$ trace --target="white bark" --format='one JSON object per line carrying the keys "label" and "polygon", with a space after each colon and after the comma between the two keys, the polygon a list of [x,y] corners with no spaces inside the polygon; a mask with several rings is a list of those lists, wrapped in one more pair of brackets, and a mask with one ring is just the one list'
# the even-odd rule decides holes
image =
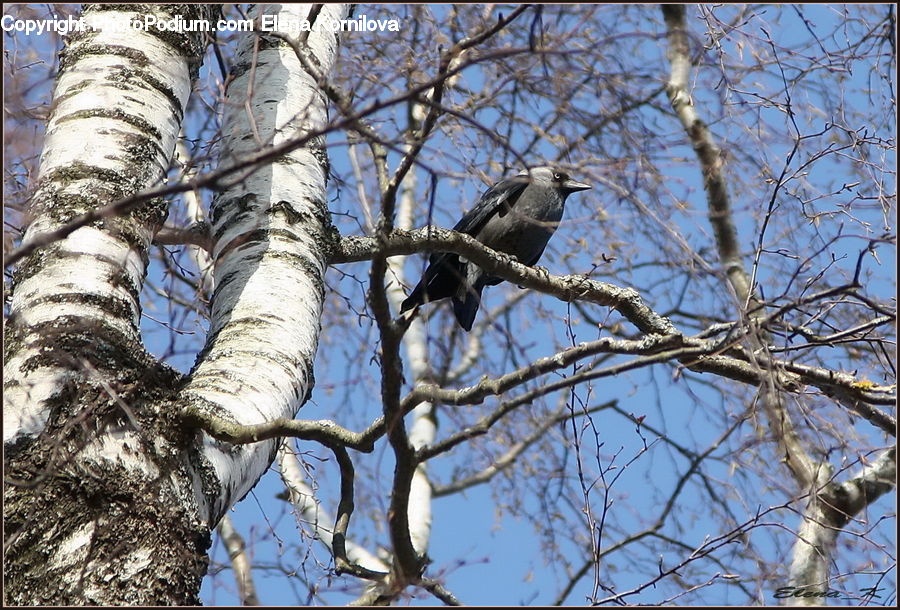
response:
{"label": "white bark", "polygon": [[[5,364],[4,439],[8,456],[5,525],[10,533],[5,564],[10,604],[102,604],[193,603],[199,590],[199,555],[206,548],[192,516],[193,501],[176,466],[161,477],[160,454],[171,455],[168,440],[154,435],[155,413],[148,404],[174,385],[178,375],[148,355],[140,341],[140,296],[152,236],[165,217],[165,202],[152,200],[120,215],[111,215],[45,245],[46,235],[81,215],[160,184],[168,168],[203,45],[199,34],[181,33],[165,37],[130,27],[132,19],[151,14],[168,19],[170,7],[133,5],[126,11],[112,5],[90,5],[81,15],[89,30],[69,36],[61,60],[30,218],[22,244],[43,243],[18,265],[7,327],[10,358]],[[208,9],[187,8],[185,14],[209,15]],[[33,480],[37,485],[17,485],[11,481]]]}
{"label": "white bark", "polygon": [[[829,569],[832,564],[837,538],[849,521],[882,495],[893,490],[896,479],[896,453],[894,448],[881,454],[874,462],[863,467],[857,475],[842,483],[831,481],[831,468],[822,467],[810,492],[810,499],[804,513],[793,550],[789,574],[789,582],[791,586],[814,592],[826,592],[829,588]],[[793,596],[787,599],[788,605],[795,606],[821,605],[826,598],[819,596],[808,597]]]}
{"label": "white bark", "polygon": [[[188,62],[174,58],[174,49],[161,38],[122,25],[139,14],[133,11],[85,12],[84,21],[99,30],[91,36],[75,39],[65,50],[63,63],[54,91],[55,106],[47,128],[33,207],[34,216],[23,237],[23,245],[58,227],[102,201],[131,194],[159,183],[167,168],[191,86]],[[82,320],[84,324],[96,323],[139,344],[140,305],[137,299],[145,272],[144,250],[151,240],[152,227],[132,224],[135,234],[126,234],[91,225],[42,250],[39,258],[33,257],[21,265],[11,304],[24,345],[9,358],[4,367],[4,442],[14,442],[22,436],[34,436],[43,429],[49,413],[48,400],[57,395],[71,374],[71,366],[57,363],[29,367],[41,353],[41,336],[61,318]],[[141,144],[140,158],[133,152],[136,141]],[[109,315],[112,303],[118,315]],[[111,21],[119,27],[102,27]]]}
{"label": "white bark", "polygon": [[[212,272],[212,260],[209,254],[204,248],[194,245],[188,245],[188,251],[199,273],[199,286],[205,295],[211,295],[214,288]],[[207,222],[207,217],[198,193],[194,191],[189,191],[182,194],[188,218],[194,223]],[[179,160],[186,165],[192,164],[191,154],[183,140],[179,139],[176,148]],[[196,177],[197,171],[196,167],[191,166],[183,174],[182,181],[188,182]]]}
{"label": "white bark", "polygon": [[229,555],[238,587],[241,604],[245,606],[252,606],[260,604],[256,593],[256,587],[253,579],[252,562],[242,538],[235,528],[229,516],[225,515],[219,523],[218,532]]}
{"label": "white bark", "polygon": [[[432,487],[427,474],[427,465],[423,462],[418,465],[411,481],[408,515],[411,541],[416,552],[421,555],[425,554],[429,544],[432,521]],[[425,379],[428,368],[426,327],[420,316],[413,320],[404,336],[404,342],[408,356],[409,371],[415,383]],[[409,434],[410,443],[415,450],[434,442],[436,435],[434,404],[424,401],[412,412],[413,421]],[[396,225],[399,229],[408,230],[412,228],[416,197],[416,172],[410,171],[405,177],[401,188]],[[393,307],[397,310],[405,296],[401,285],[405,283],[403,271],[407,257],[402,256],[388,259],[389,276],[392,280],[386,291]],[[420,121],[424,118],[424,109],[418,103],[413,110],[414,118]]]}
{"label": "white bark", "polygon": [[[408,516],[412,546],[418,554],[424,556],[429,546],[432,523],[432,503],[433,489],[427,473],[427,464],[423,462],[416,467],[410,486]],[[409,369],[414,385],[426,380],[428,372],[427,329],[421,317],[415,317],[404,336],[404,344],[407,350]],[[435,442],[437,432],[435,405],[430,402],[423,402],[414,409],[412,425],[409,434],[410,444],[416,451]],[[395,227],[402,230],[412,230],[417,199],[417,182],[415,170],[406,173],[402,183]],[[405,297],[402,287],[405,283],[404,270],[407,256],[388,258],[388,275],[392,280],[387,289],[387,295],[394,309],[398,310]],[[417,130],[427,118],[426,106],[416,102],[412,108],[412,126]],[[462,52],[452,60],[451,66],[456,66],[464,60],[466,53]],[[448,79],[444,87],[451,88],[459,78],[458,74]],[[427,100],[433,97],[433,89],[425,94]],[[485,9],[485,19],[490,14],[491,6]]]}
{"label": "white bark", "polygon": [[[317,345],[330,226],[325,200],[327,165],[322,138],[318,138],[285,155],[222,192],[212,207],[216,288],[208,343],[182,398],[197,407],[242,424],[254,424],[295,415],[313,384],[312,365]],[[264,148],[290,141],[326,125],[326,103],[313,77],[304,70],[293,49],[280,39],[250,33],[239,47],[235,63],[237,72],[228,89],[220,166],[226,167]],[[204,485],[198,500],[211,524],[249,491],[270,464],[278,444],[274,440],[237,447],[220,443],[204,435],[202,477]],[[311,33],[306,43],[323,75],[329,73],[339,45],[336,34],[326,29]],[[312,5],[265,5],[266,13],[277,13],[284,23],[305,19]],[[346,7],[327,4],[318,18],[340,19],[345,15]]]}
{"label": "white bark", "polygon": [[[289,500],[293,506],[298,528],[302,531],[311,530],[314,538],[320,541],[331,555],[332,552],[334,517],[321,507],[315,496],[315,492],[305,481],[305,477],[296,457],[290,447],[291,441],[287,439],[277,455],[282,478],[288,491]],[[389,567],[377,557],[359,545],[347,539],[346,546],[347,558],[353,563],[374,571],[385,573],[389,572]]]}

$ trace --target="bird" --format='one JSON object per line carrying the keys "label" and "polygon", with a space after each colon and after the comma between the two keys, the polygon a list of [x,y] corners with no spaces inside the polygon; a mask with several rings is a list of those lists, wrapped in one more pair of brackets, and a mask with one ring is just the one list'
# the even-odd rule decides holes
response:
{"label": "bird", "polygon": [[[515,176],[500,180],[484,192],[477,204],[456,223],[452,230],[470,235],[489,248],[512,256],[521,263],[532,267],[538,262],[563,215],[565,202],[568,196],[575,192],[591,189],[591,185],[575,181],[563,170],[548,165],[523,170]],[[483,287],[496,285],[502,282],[502,278],[490,275],[479,267],[456,254],[435,252],[430,256],[428,265],[419,282],[401,305],[400,313],[415,309],[424,304],[451,297],[457,323],[467,332],[471,330],[480,304]]]}

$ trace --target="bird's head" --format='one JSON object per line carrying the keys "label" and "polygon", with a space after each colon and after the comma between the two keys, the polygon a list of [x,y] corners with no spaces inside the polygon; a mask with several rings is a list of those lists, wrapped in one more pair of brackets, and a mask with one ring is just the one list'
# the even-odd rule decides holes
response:
{"label": "bird's head", "polygon": [[549,166],[542,166],[520,171],[518,176],[529,181],[533,184],[562,190],[567,195],[579,191],[591,189],[593,186],[576,181],[569,176],[570,175],[561,169]]}

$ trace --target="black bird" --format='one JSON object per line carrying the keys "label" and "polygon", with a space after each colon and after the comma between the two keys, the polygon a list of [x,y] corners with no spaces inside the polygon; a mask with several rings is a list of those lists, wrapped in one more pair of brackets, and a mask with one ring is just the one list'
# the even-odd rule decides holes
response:
{"label": "black bird", "polygon": [[[565,200],[572,193],[593,187],[571,179],[567,173],[552,167],[538,167],[520,172],[517,176],[501,180],[484,193],[475,207],[463,216],[452,229],[472,236],[491,249],[514,256],[521,263],[531,266],[537,263],[563,215]],[[455,316],[461,327],[468,332],[471,328],[481,300],[482,289],[486,286],[499,284],[503,278],[489,275],[476,265],[451,253],[433,253],[421,280],[401,306],[401,313],[429,302],[451,297]]]}

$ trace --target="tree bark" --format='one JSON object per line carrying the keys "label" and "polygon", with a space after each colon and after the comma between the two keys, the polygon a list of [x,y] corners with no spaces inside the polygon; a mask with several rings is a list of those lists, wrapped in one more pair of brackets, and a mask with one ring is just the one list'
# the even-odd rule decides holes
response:
{"label": "tree bark", "polygon": [[[330,221],[325,194],[328,166],[323,136],[307,137],[325,127],[327,120],[326,102],[317,79],[330,71],[338,48],[337,33],[324,28],[310,34],[301,50],[309,59],[301,60],[290,43],[298,37],[248,35],[240,46],[227,95],[221,167],[228,167],[265,147],[286,145],[292,150],[247,175],[243,172],[214,201],[211,209],[215,286],[211,324],[205,348],[178,402],[186,409],[241,424],[256,424],[294,415],[313,389],[313,362],[318,342],[324,290],[324,274],[329,256],[339,238]],[[280,441],[276,439],[247,445],[225,445],[203,434],[195,467],[203,488],[197,498],[204,520],[213,527],[229,507],[244,497],[271,464]],[[277,12],[282,24],[306,19],[312,5],[280,5]],[[317,19],[341,20],[347,9],[342,5],[324,6]],[[314,66],[319,76],[306,70]]]}
{"label": "tree bark", "polygon": [[[84,227],[32,253],[16,270],[7,331],[4,399],[6,602],[12,604],[196,604],[210,533],[183,498],[193,483],[178,458],[179,427],[159,406],[179,386],[179,375],[150,356],[142,345],[139,330],[141,292],[152,236],[168,214],[164,200],[155,200],[128,212]],[[22,243],[37,240],[81,214],[158,185],[167,170],[205,43],[201,33],[183,32],[164,37],[129,27],[129,20],[151,14],[160,19],[171,19],[170,8],[159,4],[123,10],[113,5],[86,6],[83,18],[93,29],[71,35],[62,55],[29,224]],[[209,7],[185,7],[184,18],[209,18],[214,9]]]}
{"label": "tree bark", "polygon": [[[324,198],[328,168],[323,136],[307,137],[327,123],[326,106],[318,84],[334,62],[339,36],[326,27],[307,35],[246,35],[227,94],[221,167],[225,169],[270,146],[287,146],[280,158],[227,174],[212,210],[216,283],[210,334],[192,374],[186,379],[148,355],[140,339],[140,296],[152,237],[166,218],[166,205],[160,200],[80,229],[32,253],[17,270],[8,331],[4,417],[6,449],[6,601],[11,604],[134,605],[197,604],[212,528],[256,483],[272,461],[277,440],[233,447],[189,428],[191,410],[246,424],[293,416],[312,390],[326,262],[336,239]],[[120,25],[73,36],[62,61],[30,224],[23,243],[46,234],[84,212],[159,185],[168,168],[204,42],[203,34],[165,35],[126,27],[128,20],[152,13],[161,19],[173,18],[162,5],[137,12],[96,5],[85,10],[86,21],[112,16]],[[312,5],[277,6],[281,20],[300,20],[309,15]],[[184,8],[181,17],[214,20],[212,7]],[[341,19],[347,9],[328,5],[318,18]]]}

